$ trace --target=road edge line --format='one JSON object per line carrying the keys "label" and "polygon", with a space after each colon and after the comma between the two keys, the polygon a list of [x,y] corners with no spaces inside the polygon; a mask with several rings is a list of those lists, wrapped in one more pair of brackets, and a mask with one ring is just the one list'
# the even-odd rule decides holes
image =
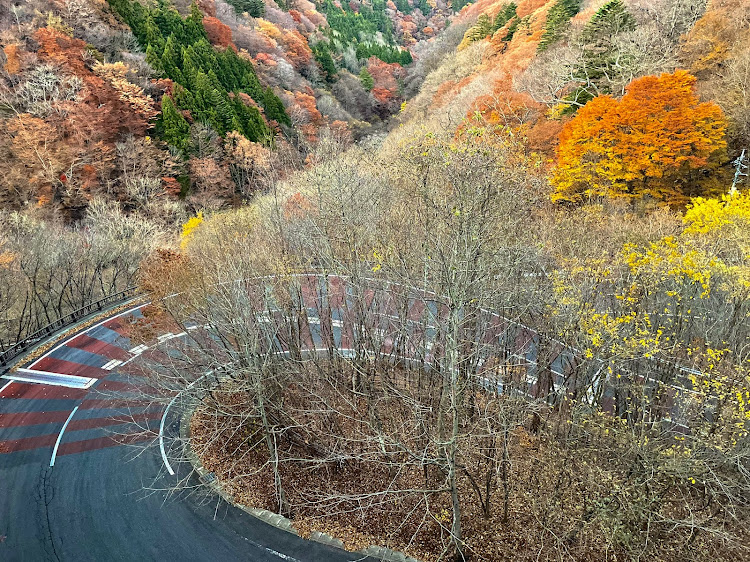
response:
{"label": "road edge line", "polygon": [[59,434],[54,447],[49,466],[53,468],[57,453],[57,452],[63,436],[65,430],[79,407],[77,405],[73,410],[64,424]]}

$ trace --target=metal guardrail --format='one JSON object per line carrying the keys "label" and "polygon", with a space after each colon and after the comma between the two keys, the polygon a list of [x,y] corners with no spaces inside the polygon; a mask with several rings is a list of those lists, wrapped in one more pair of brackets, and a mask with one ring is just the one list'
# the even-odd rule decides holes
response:
{"label": "metal guardrail", "polygon": [[12,360],[25,353],[41,341],[95,312],[101,311],[109,305],[123,302],[137,295],[138,287],[133,286],[121,291],[107,296],[97,301],[88,304],[56,320],[11,346],[0,354],[0,375],[8,371]]}

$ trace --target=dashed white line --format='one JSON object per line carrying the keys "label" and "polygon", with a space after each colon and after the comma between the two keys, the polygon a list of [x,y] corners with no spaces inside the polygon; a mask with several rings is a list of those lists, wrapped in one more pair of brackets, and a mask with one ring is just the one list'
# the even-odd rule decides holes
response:
{"label": "dashed white line", "polygon": [[158,343],[162,343],[169,340],[187,335],[187,333],[183,331],[177,334],[174,334],[170,332],[159,336],[157,338]]}
{"label": "dashed white line", "polygon": [[111,370],[118,366],[122,364],[122,360],[113,359],[101,367],[104,370]]}
{"label": "dashed white line", "polygon": [[[77,336],[88,333],[92,330],[108,322],[146,306],[146,304],[142,304],[124,311],[114,316],[107,318],[79,333],[75,335]],[[71,338],[65,338],[61,343],[51,349],[35,360],[32,366],[48,356],[52,353],[66,345]]]}
{"label": "dashed white line", "polygon": [[49,466],[53,468],[58,449],[64,432],[72,418],[78,409],[78,406],[76,406],[71,413],[62,428],[59,434],[54,447]]}

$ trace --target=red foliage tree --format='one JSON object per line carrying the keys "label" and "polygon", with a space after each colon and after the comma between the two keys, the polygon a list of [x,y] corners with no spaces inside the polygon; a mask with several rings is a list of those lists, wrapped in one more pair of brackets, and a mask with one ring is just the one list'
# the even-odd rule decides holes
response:
{"label": "red foliage tree", "polygon": [[87,49],[86,43],[63,34],[48,27],[37,30],[34,36],[40,46],[38,55],[41,60],[55,63],[83,80],[85,86],[80,99],[75,102],[65,102],[67,117],[61,124],[68,134],[85,137],[88,142],[101,142],[114,143],[122,134],[129,133],[142,136],[149,127],[149,121],[133,109],[110,84],[89,69],[84,58]]}

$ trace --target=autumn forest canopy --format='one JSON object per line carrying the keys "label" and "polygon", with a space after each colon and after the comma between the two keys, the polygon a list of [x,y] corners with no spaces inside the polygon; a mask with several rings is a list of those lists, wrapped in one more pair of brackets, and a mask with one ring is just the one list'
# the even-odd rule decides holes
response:
{"label": "autumn forest canopy", "polygon": [[[0,353],[67,313],[133,286],[152,302],[129,338],[147,344],[161,333],[190,333],[154,362],[132,365],[148,382],[147,399],[168,402],[176,391],[194,393],[196,407],[191,423],[195,451],[237,501],[288,516],[302,535],[321,530],[341,538],[348,549],[379,543],[422,560],[741,560],[750,557],[750,37],[749,0],[15,0],[0,5]],[[315,323],[322,336],[313,355],[302,352]],[[195,381],[208,370],[220,373],[209,390]],[[306,297],[329,308],[311,310]]]}

